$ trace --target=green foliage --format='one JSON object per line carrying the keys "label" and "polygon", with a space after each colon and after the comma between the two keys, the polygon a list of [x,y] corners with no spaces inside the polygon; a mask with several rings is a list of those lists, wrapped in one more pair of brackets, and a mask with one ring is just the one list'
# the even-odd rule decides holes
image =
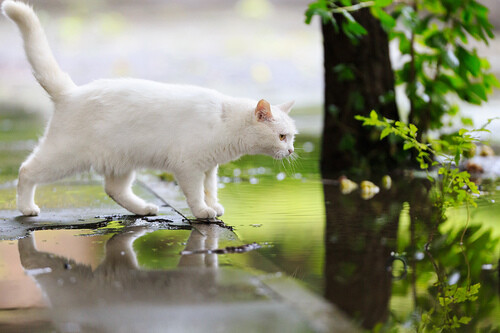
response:
{"label": "green foliage", "polygon": [[[444,285],[441,289],[442,291],[438,293],[438,301],[440,306],[439,310],[432,309],[426,312],[422,313],[421,318],[420,328],[435,332],[448,331],[453,330],[469,323],[472,318],[464,315],[462,316],[450,315],[453,307],[461,303],[476,301],[478,297],[477,295],[481,285],[478,283],[467,287],[460,287],[456,285]],[[436,311],[440,311],[443,313],[439,316],[434,315]]]}
{"label": "green foliage", "polygon": [[451,97],[455,96],[464,101],[474,104],[480,104],[486,100],[493,87],[498,87],[499,83],[492,73],[488,73],[489,65],[487,60],[479,57],[476,50],[466,46],[471,38],[487,44],[489,39],[493,38],[492,27],[488,20],[488,9],[474,0],[439,1],[435,0],[422,0],[397,4],[392,11],[392,18],[402,23],[389,31],[390,38],[398,41],[401,54],[409,60],[401,68],[395,71],[397,84],[406,85],[406,90],[411,106],[409,122],[417,124],[423,131],[436,128],[440,128],[444,125],[442,121],[444,115],[455,115],[458,109]]}
{"label": "green foliage", "polygon": [[[344,34],[350,38],[353,43],[356,43],[359,38],[368,33],[366,29],[354,19],[351,13],[360,9],[367,7],[374,7],[381,11],[383,7],[389,5],[393,0],[358,1],[360,2],[349,0],[318,0],[310,4],[305,14],[306,18],[305,21],[308,25],[314,16],[319,16],[324,24],[333,24],[337,32],[340,28]],[[333,14],[341,14],[345,19],[340,24]]]}
{"label": "green foliage", "polygon": [[[473,39],[488,44],[489,39],[493,38],[493,27],[488,18],[488,8],[474,0],[419,0],[401,1],[383,0],[354,2],[350,0],[318,0],[311,3],[305,14],[306,23],[310,23],[313,16],[317,15],[321,17],[323,24],[333,24],[337,32],[343,32],[353,43],[369,33],[353,19],[352,12],[368,7],[372,15],[380,20],[381,24],[388,33],[390,40],[398,40],[401,59],[407,59],[400,69],[395,70],[396,84],[405,86],[407,96],[410,102],[409,122],[415,124],[420,128],[419,140],[428,129],[438,129],[444,126],[443,119],[445,115],[455,116],[458,110],[455,97],[472,104],[480,104],[486,100],[494,87],[499,87],[500,83],[489,71],[490,66],[487,60],[479,57],[476,50],[468,46],[469,40]],[[333,14],[341,14],[345,19],[340,24],[337,16]],[[469,125],[471,119],[464,119]]]}
{"label": "green foliage", "polygon": [[468,288],[463,288],[455,286],[447,286],[444,289],[444,293],[439,295],[438,300],[441,306],[448,306],[451,304],[456,304],[461,303],[467,301],[473,301],[477,300],[477,294],[481,285],[479,283],[473,285]]}
{"label": "green foliage", "polygon": [[[477,130],[470,130],[463,129],[443,140],[432,141],[427,145],[418,140],[418,128],[412,124],[407,125],[401,122],[379,117],[376,112],[372,111],[369,117],[355,116],[366,126],[376,126],[380,131],[380,139],[393,135],[401,138],[404,142],[404,149],[414,149],[417,153],[415,158],[419,162],[421,169],[425,170],[429,179],[434,185],[434,203],[439,212],[439,222],[444,221],[447,208],[465,205],[476,206],[476,199],[479,195],[479,191],[476,185],[470,178],[470,174],[466,171],[460,171],[457,167],[461,160],[474,143],[478,141],[473,134],[482,131],[487,131],[484,126]],[[468,266],[467,279],[467,285],[463,287],[456,285],[449,285],[447,279],[435,261],[431,257],[438,279],[435,285],[437,289],[437,304],[428,311],[421,314],[421,320],[416,325],[419,331],[428,331],[437,332],[453,330],[469,323],[473,319],[465,315],[452,315],[453,311],[457,308],[457,304],[477,301],[480,284],[470,284],[470,266],[463,247],[466,228],[461,234],[459,239],[453,240],[458,244]],[[437,173],[431,173],[431,167],[437,167]],[[435,157],[440,157],[441,162],[436,162]]]}
{"label": "green foliage", "polygon": [[[442,209],[442,217],[447,207],[467,204],[476,205],[475,199],[479,192],[478,188],[474,182],[470,180],[470,174],[465,171],[459,171],[456,167],[460,162],[464,155],[478,140],[474,137],[474,133],[482,131],[487,131],[484,127],[476,130],[470,130],[462,129],[457,133],[453,135],[446,140],[435,140],[428,144],[424,144],[418,140],[418,128],[414,125],[379,117],[376,111],[371,111],[370,117],[366,117],[358,115],[354,117],[362,122],[366,126],[374,126],[380,129],[380,140],[392,134],[404,140],[403,149],[407,150],[411,149],[415,149],[417,153],[415,158],[419,164],[421,169],[427,171],[429,180],[435,184],[437,188],[435,202],[438,207]],[[432,177],[430,171],[430,167],[438,167],[437,175],[442,177]],[[437,155],[443,162],[439,163],[434,159]]]}
{"label": "green foliage", "polygon": [[453,309],[462,303],[469,302],[473,302],[479,299],[477,295],[481,286],[479,283],[465,287],[460,287],[456,285],[448,285],[442,282],[441,289],[443,291],[438,292],[438,302],[441,308],[433,308],[421,314],[421,320],[417,325],[417,331],[428,331],[433,332],[452,331],[464,325],[467,325],[472,319],[471,317],[464,315],[451,315]]}
{"label": "green foliage", "polygon": [[[382,118],[373,110],[369,117],[355,116],[366,125],[378,127],[380,139],[386,138],[392,140],[403,139],[403,150],[414,150],[416,159],[433,185],[432,195],[438,216],[415,227],[422,228],[428,223],[432,230],[424,247],[437,279],[436,283],[430,290],[434,295],[422,300],[432,309],[419,313],[416,309],[411,320],[414,329],[418,331],[454,331],[476,320],[480,315],[474,309],[480,307],[477,295],[481,285],[472,283],[471,268],[476,262],[467,258],[464,246],[471,248],[472,244],[464,243],[467,226],[453,243],[454,251],[450,252],[451,261],[460,260],[460,251],[467,266],[467,282],[450,286],[443,266],[431,257],[438,246],[447,242],[449,235],[443,235],[433,241],[438,225],[445,220],[445,212],[451,207],[466,207],[475,206],[479,192],[469,173],[460,171],[457,167],[462,159],[475,148],[476,132],[485,131],[484,127],[477,130],[464,129],[436,140],[426,141],[425,134],[429,129],[439,129],[446,125],[445,116],[458,116],[458,100],[478,105],[486,101],[493,88],[500,86],[499,82],[491,72],[489,62],[479,56],[476,49],[468,43],[473,40],[487,44],[494,35],[488,17],[488,9],[476,0],[433,0],[383,1],[318,0],[311,3],[306,13],[306,23],[310,23],[313,16],[318,15],[324,25],[332,24],[336,33],[343,34],[355,45],[362,38],[370,38],[370,32],[357,26],[355,12],[363,8],[379,20],[391,40],[398,42],[403,64],[395,70],[396,85],[404,86],[410,107],[408,118],[410,124]],[[333,69],[339,81],[348,82],[355,79],[352,75],[359,70],[350,64],[338,65]],[[463,126],[473,126],[472,119],[462,118]],[[341,114],[343,110],[329,110],[336,115]],[[396,327],[408,329],[407,322]],[[374,331],[385,329],[382,323]],[[344,140],[342,147],[348,147],[348,140]],[[431,243],[434,248],[433,253],[429,250]],[[415,294],[416,303],[420,297]]]}

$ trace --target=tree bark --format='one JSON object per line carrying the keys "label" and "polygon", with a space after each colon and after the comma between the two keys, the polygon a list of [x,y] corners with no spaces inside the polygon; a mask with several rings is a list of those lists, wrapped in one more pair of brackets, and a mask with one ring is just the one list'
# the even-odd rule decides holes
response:
{"label": "tree bark", "polygon": [[[374,173],[384,173],[396,166],[398,162],[396,146],[387,140],[380,141],[377,129],[362,126],[361,122],[353,118],[357,115],[368,115],[373,109],[385,117],[395,120],[399,119],[394,96],[394,76],[390,61],[388,39],[387,35],[376,18],[372,16],[368,9],[363,9],[353,14],[356,20],[369,32],[355,43],[339,29],[337,32],[332,23],[324,23],[322,27],[324,47],[325,89],[324,124],[322,147],[321,168],[324,177],[335,177],[342,174],[353,175],[370,175]],[[346,66],[352,70],[353,77],[346,78],[339,75],[339,65]],[[345,20],[342,16],[336,13],[335,18],[340,27]]]}

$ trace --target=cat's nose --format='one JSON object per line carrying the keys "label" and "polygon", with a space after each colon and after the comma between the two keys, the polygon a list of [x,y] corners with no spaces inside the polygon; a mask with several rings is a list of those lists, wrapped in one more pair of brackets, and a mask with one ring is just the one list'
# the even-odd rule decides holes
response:
{"label": "cat's nose", "polygon": [[292,149],[288,149],[289,156],[290,155],[295,151]]}

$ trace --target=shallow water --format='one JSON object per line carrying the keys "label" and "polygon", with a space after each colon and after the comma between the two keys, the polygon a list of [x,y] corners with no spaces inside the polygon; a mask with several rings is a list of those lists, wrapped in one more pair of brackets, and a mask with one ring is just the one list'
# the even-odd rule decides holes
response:
{"label": "shallow water", "polygon": [[[500,247],[499,203],[500,197],[496,183],[484,186],[484,193],[477,208],[471,209],[462,253],[460,239],[467,220],[466,208],[449,210],[447,222],[436,225],[428,190],[418,179],[403,179],[395,182],[390,190],[382,190],[371,199],[363,200],[359,190],[343,195],[336,181],[323,181],[318,173],[318,139],[301,135],[297,143],[300,159],[292,165],[282,164],[265,157],[247,157],[220,169],[220,199],[225,207],[224,224],[190,224],[182,221],[166,222],[148,222],[127,217],[116,217],[104,227],[68,230],[38,230],[21,239],[0,240],[0,328],[13,329],[25,328],[34,331],[59,330],[72,331],[86,331],[90,318],[81,318],[81,314],[94,308],[118,310],[125,305],[126,310],[149,309],[145,304],[163,306],[174,303],[179,322],[185,312],[207,304],[249,301],[259,303],[273,298],[274,292],[255,281],[278,274],[292,277],[321,297],[333,303],[357,323],[366,328],[402,331],[414,329],[426,314],[433,318],[427,329],[444,322],[447,317],[469,317],[469,324],[461,327],[465,331],[499,329],[500,316],[498,270]],[[113,203],[103,195],[100,185],[92,178],[83,191],[71,183],[40,188],[42,195],[49,203],[64,195],[72,197],[71,191],[82,194],[82,206],[102,207],[113,213]],[[5,148],[1,153],[12,157],[2,170],[0,206],[3,213],[12,212],[14,191],[11,182],[15,177],[14,166],[26,151],[17,149],[13,155]],[[454,304],[445,309],[437,305],[439,288],[434,285],[440,280],[453,288],[481,284],[476,299]],[[261,247],[244,253],[213,253],[206,250],[227,249],[256,242]],[[50,308],[65,309],[65,319],[43,316],[43,311]],[[287,317],[278,327],[283,329],[286,321],[297,331],[308,330]],[[122,327],[117,323],[97,320],[101,329]],[[181,251],[195,251],[195,254],[181,255]],[[69,199],[64,199],[75,207],[81,207]],[[381,185],[380,179],[370,179],[376,184]],[[249,313],[261,313],[253,307]],[[129,324],[125,314],[120,319]],[[431,246],[425,251],[432,235]]]}

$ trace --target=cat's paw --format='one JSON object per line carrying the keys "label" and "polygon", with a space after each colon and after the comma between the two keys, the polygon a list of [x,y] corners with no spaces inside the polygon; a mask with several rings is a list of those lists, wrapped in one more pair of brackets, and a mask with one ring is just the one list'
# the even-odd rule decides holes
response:
{"label": "cat's paw", "polygon": [[144,205],[144,206],[133,211],[136,215],[144,215],[142,216],[151,215],[157,215],[158,211],[159,211],[159,207],[153,204],[148,203]]}
{"label": "cat's paw", "polygon": [[147,204],[145,208],[145,215],[157,215],[158,211],[159,211],[159,207],[157,205],[151,204]]}
{"label": "cat's paw", "polygon": [[213,208],[207,207],[201,207],[197,209],[192,209],[192,211],[195,217],[200,219],[215,218],[217,213]]}
{"label": "cat's paw", "polygon": [[216,216],[222,216],[224,213],[224,208],[220,203],[216,203],[209,206],[216,211]]}
{"label": "cat's paw", "polygon": [[39,215],[40,211],[40,208],[35,204],[31,204],[33,205],[21,206],[18,207],[21,212],[24,216],[35,216]]}

